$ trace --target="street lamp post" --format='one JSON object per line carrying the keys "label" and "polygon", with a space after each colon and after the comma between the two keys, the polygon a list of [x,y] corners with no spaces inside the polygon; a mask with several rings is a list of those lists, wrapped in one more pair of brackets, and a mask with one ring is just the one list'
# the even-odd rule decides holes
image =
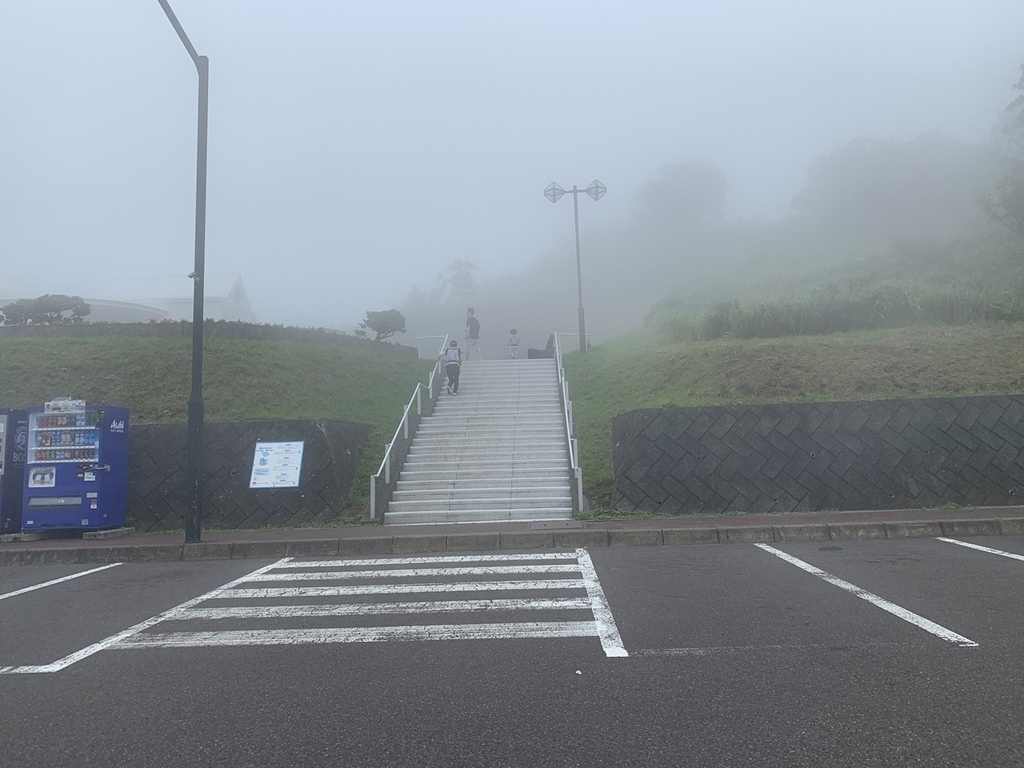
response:
{"label": "street lamp post", "polygon": [[193,281],[193,316],[191,389],[188,406],[186,461],[186,494],[185,543],[199,542],[201,538],[204,405],[202,391],[203,336],[204,332],[204,294],[207,154],[209,58],[198,54],[166,0],[158,1],[195,64],[199,78],[195,234],[194,270],[189,276]]}
{"label": "street lamp post", "polygon": [[[574,217],[577,275],[578,287],[578,317],[580,352],[585,353],[587,348],[585,325],[585,317],[583,301],[578,208],[578,193],[585,192],[597,202],[606,192],[608,188],[596,179],[584,190],[580,190],[574,185],[571,191],[574,203]],[[553,203],[557,202],[566,192],[558,183],[552,182],[545,190],[544,195]]]}

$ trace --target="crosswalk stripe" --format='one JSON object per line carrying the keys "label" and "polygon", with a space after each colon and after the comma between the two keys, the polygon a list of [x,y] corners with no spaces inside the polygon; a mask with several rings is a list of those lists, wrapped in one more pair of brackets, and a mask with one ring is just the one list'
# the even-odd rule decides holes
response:
{"label": "crosswalk stripe", "polygon": [[267,572],[247,581],[291,581],[314,580],[367,579],[425,577],[476,576],[541,573],[563,573],[580,572],[579,564],[567,564],[467,567],[342,571],[318,571],[291,573]]}
{"label": "crosswalk stripe", "polygon": [[[269,564],[50,664],[0,668],[0,674],[28,674],[57,672],[102,650],[115,649],[298,645],[400,641],[556,638],[598,637],[607,656],[627,656],[602,588],[587,551],[581,548],[571,554],[553,553],[498,555],[468,555],[302,561],[285,558]],[[407,623],[389,626],[261,627],[258,622],[353,617],[348,624],[358,624],[360,616],[422,616],[422,624]],[[308,603],[316,598],[346,598],[357,596],[385,596],[379,603],[372,600]],[[514,618],[560,618],[579,616],[580,620],[494,621],[503,612]],[[404,599],[398,597],[450,593],[450,599]],[[227,620],[252,623],[238,628],[210,629]],[[263,604],[271,599],[306,599],[307,604]],[[448,616],[465,618],[464,623],[429,623]],[[582,614],[538,615],[537,611],[578,611]],[[317,585],[308,582],[345,580],[351,583]],[[455,593],[480,593],[462,600]],[[503,598],[495,593],[527,593]],[[193,631],[161,631],[171,626]],[[433,579],[423,583],[409,582],[410,578]],[[284,581],[291,586],[260,586]],[[528,596],[545,590],[556,594]],[[369,583],[351,584],[356,578]]]}
{"label": "crosswalk stripe", "polygon": [[332,617],[343,616],[451,613],[486,611],[543,610],[586,610],[592,606],[586,597],[555,597],[557,598],[435,601],[414,601],[375,603],[257,606],[241,606],[214,608],[192,608],[170,617],[166,620],[186,620],[261,619],[306,617]]}
{"label": "crosswalk stripe", "polygon": [[553,580],[501,581],[436,583],[420,583],[311,587],[279,588],[235,588],[213,595],[208,599],[232,599],[236,598],[257,599],[275,597],[335,597],[353,595],[423,593],[444,592],[474,592],[559,589],[584,589],[585,585],[582,579],[559,579]]}
{"label": "crosswalk stripe", "polygon": [[558,560],[576,561],[576,555],[572,552],[539,552],[530,554],[514,553],[510,554],[458,555],[447,555],[442,553],[435,555],[383,558],[343,559],[293,561],[274,567],[279,568],[316,568],[345,566],[350,567],[371,567],[436,563],[503,562]]}
{"label": "crosswalk stripe", "polygon": [[116,644],[116,648],[158,648],[212,646],[254,646],[376,642],[392,640],[460,640],[593,637],[599,635],[595,621],[574,622],[519,622],[515,623],[411,625],[379,627],[301,629],[273,629],[208,632],[188,632],[134,635]]}

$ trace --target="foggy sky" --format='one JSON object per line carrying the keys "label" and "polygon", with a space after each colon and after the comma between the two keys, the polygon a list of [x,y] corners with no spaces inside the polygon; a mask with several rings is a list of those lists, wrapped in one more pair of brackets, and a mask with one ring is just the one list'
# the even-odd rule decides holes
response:
{"label": "foggy sky", "polygon": [[[573,248],[571,198],[552,205],[542,194],[548,182],[585,186],[597,177],[609,188],[602,201],[580,200],[583,243],[630,221],[638,189],[666,163],[698,161],[716,164],[728,178],[730,216],[769,219],[785,215],[812,161],[856,137],[907,140],[932,129],[963,141],[986,141],[1019,76],[1024,6],[1019,0],[683,1],[352,2],[341,0],[171,0],[174,11],[211,70],[207,272],[240,272],[259,321],[352,329],[366,310],[399,306],[414,284],[426,291],[455,258],[476,262],[480,281],[523,270],[545,255]],[[103,297],[104,285],[118,277],[181,275],[183,295],[190,293],[193,250],[197,78],[194,66],[155,0],[35,0],[0,3],[0,298],[56,293]]]}

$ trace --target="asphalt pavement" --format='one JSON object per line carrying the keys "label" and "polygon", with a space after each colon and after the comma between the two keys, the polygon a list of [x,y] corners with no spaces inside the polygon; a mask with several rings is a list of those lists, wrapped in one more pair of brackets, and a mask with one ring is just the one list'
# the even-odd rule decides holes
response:
{"label": "asphalt pavement", "polygon": [[1007,535],[1024,535],[1024,506],[945,509],[878,510],[750,515],[660,517],[651,519],[597,521],[588,520],[386,526],[382,525],[264,530],[206,531],[199,542],[185,543],[183,533],[142,533],[131,531],[105,538],[91,538],[76,531],[33,540],[7,536],[0,543],[0,565],[113,563],[368,555],[630,546],[668,546],[701,544],[765,543]]}
{"label": "asphalt pavement", "polygon": [[6,768],[97,768],[109,766],[256,768],[340,766],[443,768],[695,768],[745,766],[820,768],[905,768],[909,766],[1019,767],[1024,764],[1024,671],[1021,667],[1024,535],[962,539],[915,538],[691,546],[611,546],[559,552],[430,554],[396,557],[221,560],[110,565],[54,565],[4,569],[0,602],[0,763]]}

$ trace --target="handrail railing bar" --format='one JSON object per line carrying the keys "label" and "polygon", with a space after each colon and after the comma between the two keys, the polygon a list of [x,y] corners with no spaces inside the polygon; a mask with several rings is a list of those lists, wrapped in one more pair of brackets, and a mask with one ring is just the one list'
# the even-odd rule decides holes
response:
{"label": "handrail railing bar", "polygon": [[563,408],[563,417],[568,449],[571,475],[576,483],[576,501],[577,511],[583,513],[583,494],[582,473],[579,464],[579,457],[578,440],[573,434],[573,421],[572,404],[569,398],[569,388],[562,364],[562,351],[560,341],[560,333],[556,332],[554,336],[555,342],[555,354],[559,385]]}
{"label": "handrail railing bar", "polygon": [[417,382],[416,387],[412,396],[406,405],[404,410],[402,419],[386,449],[385,457],[375,476],[379,476],[381,472],[385,470],[385,465],[390,454],[391,448],[393,444],[398,438],[404,427],[407,429],[406,423],[409,411],[413,402],[416,398],[419,388],[423,386],[421,382]]}
{"label": "handrail railing bar", "polygon": [[[383,473],[385,485],[389,485],[391,481],[391,451],[401,432],[405,440],[409,440],[409,416],[414,400],[416,404],[416,416],[422,415],[422,390],[424,386],[421,382],[417,382],[412,395],[404,408],[402,418],[391,440],[386,446],[384,456],[377,472],[371,476],[370,489],[370,507],[369,516],[371,520],[377,520],[376,497],[376,482]],[[429,399],[433,401],[434,382],[439,376],[441,363],[439,353],[438,358],[430,374],[426,387]],[[445,334],[441,347],[441,352],[447,345],[451,334]]]}

